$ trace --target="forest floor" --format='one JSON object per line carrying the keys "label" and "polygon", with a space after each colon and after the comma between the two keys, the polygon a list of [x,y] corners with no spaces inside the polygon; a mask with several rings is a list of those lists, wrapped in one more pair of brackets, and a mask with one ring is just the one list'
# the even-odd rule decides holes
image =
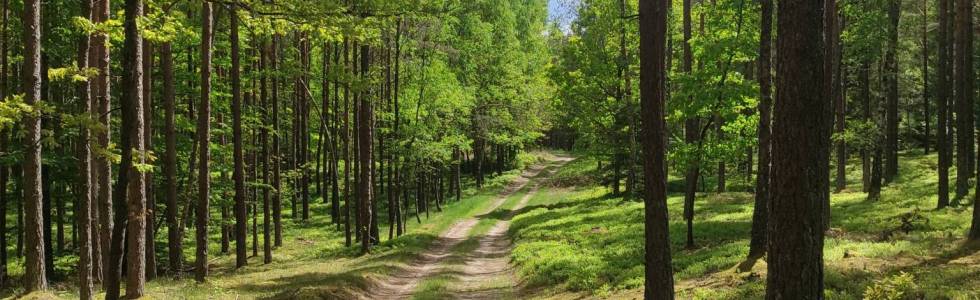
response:
{"label": "forest floor", "polygon": [[[825,240],[825,290],[828,299],[980,299],[980,245],[966,243],[964,238],[970,226],[973,194],[965,196],[957,206],[936,210],[936,156],[910,152],[901,154],[900,175],[884,189],[880,201],[868,201],[861,189],[860,161],[851,161],[848,166],[848,189],[832,195],[832,223]],[[512,258],[528,298],[550,299],[642,299],[643,275],[643,205],[639,199],[624,199],[595,184],[596,161],[583,156],[562,168],[514,218],[511,232],[515,245]],[[729,173],[729,192],[699,192],[695,208],[694,234],[697,248],[685,249],[686,226],[683,219],[683,179],[672,177],[668,184],[668,204],[676,290],[679,299],[761,299],[765,293],[766,259],[746,263],[754,198],[750,191],[752,184],[744,175]],[[703,188],[714,191],[715,183],[709,175]]]}
{"label": "forest floor", "polygon": [[[381,229],[384,241],[365,256],[355,247],[343,247],[344,236],[330,220],[326,204],[315,203],[311,220],[284,219],[284,246],[276,248],[272,264],[262,264],[261,255],[250,257],[248,267],[234,269],[234,254],[220,253],[220,243],[212,243],[212,274],[206,283],[196,283],[190,278],[159,278],[147,284],[150,299],[545,299],[642,299],[643,273],[643,206],[639,199],[624,199],[597,185],[596,160],[584,156],[574,159],[554,153],[537,153],[540,162],[525,170],[508,172],[490,179],[483,190],[466,189],[462,201],[445,203],[440,211],[409,218],[407,234],[387,240],[387,226]],[[880,201],[870,202],[861,190],[859,161],[852,161],[848,167],[849,189],[832,195],[832,225],[825,242],[825,283],[827,299],[883,299],[899,295],[922,299],[980,299],[980,247],[963,242],[971,219],[973,193],[961,200],[959,205],[942,210],[934,209],[936,198],[935,154],[902,153],[899,177],[884,189]],[[683,180],[670,178],[668,199],[676,290],[680,299],[758,299],[765,293],[766,259],[745,263],[753,207],[752,182],[731,172],[728,193],[698,193],[694,231],[697,247],[684,249]],[[64,282],[47,295],[66,299],[77,298],[73,282]],[[192,237],[187,237],[184,257],[193,257]],[[703,188],[713,190],[714,180],[709,176]],[[167,245],[160,240],[157,247],[164,250]],[[4,297],[17,293],[8,289]]]}

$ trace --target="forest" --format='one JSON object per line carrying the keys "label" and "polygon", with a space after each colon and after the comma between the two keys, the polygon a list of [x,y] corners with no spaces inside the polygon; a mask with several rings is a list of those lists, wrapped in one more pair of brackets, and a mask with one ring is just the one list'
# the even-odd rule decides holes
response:
{"label": "forest", "polygon": [[980,106],[978,102],[978,0],[0,0],[0,299],[977,299],[980,295]]}

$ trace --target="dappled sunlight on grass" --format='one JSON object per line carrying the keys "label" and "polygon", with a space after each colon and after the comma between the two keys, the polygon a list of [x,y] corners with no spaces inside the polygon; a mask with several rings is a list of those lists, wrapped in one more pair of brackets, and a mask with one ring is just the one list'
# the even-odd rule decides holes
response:
{"label": "dappled sunlight on grass", "polygon": [[[860,299],[871,286],[904,272],[915,279],[914,294],[930,299],[938,298],[971,299],[980,296],[980,254],[977,247],[962,244],[970,221],[972,195],[964,198],[961,206],[936,211],[936,194],[935,155],[917,155],[905,153],[901,156],[900,176],[884,188],[880,201],[868,201],[861,187],[861,170],[857,160],[848,166],[849,187],[841,193],[832,194],[832,224],[825,240],[826,290],[829,299]],[[627,298],[637,296],[643,285],[643,204],[608,195],[608,189],[593,185],[575,188],[543,188],[520,215],[515,217],[511,233],[517,243],[512,258],[529,290],[544,296],[583,292],[600,297]],[[750,192],[699,193],[695,207],[694,234],[697,248],[684,250],[686,224],[683,219],[683,195],[672,191],[668,198],[674,271],[679,297],[698,299],[730,299],[761,298],[765,289],[765,261],[760,259],[750,271],[739,273],[735,267],[744,261],[747,254],[754,200]],[[594,172],[596,164],[592,159],[578,159],[559,172],[563,178],[577,178]]]}

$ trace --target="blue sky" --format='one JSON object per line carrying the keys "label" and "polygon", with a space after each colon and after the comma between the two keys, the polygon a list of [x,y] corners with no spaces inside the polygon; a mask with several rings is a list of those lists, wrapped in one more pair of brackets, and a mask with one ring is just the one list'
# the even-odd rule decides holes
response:
{"label": "blue sky", "polygon": [[575,7],[577,6],[578,0],[548,0],[548,6],[549,20],[558,22],[563,30],[567,32],[569,29],[570,23],[575,19]]}

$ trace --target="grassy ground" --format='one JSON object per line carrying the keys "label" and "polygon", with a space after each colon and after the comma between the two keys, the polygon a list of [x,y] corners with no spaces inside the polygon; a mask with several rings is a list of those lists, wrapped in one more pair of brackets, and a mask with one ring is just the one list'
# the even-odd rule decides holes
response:
{"label": "grassy ground", "polygon": [[[344,236],[330,220],[328,206],[318,198],[311,202],[311,217],[309,221],[292,220],[288,202],[284,203],[283,222],[283,246],[273,250],[273,263],[263,265],[261,249],[258,256],[248,258],[249,265],[240,269],[234,269],[235,258],[233,253],[220,253],[220,234],[213,222],[209,248],[211,272],[206,283],[195,282],[191,273],[185,274],[183,278],[173,278],[163,274],[157,279],[147,283],[147,295],[149,299],[280,299],[330,297],[348,298],[353,294],[370,288],[370,278],[393,273],[422,252],[441,233],[458,220],[487,210],[492,201],[504,187],[519,175],[520,171],[514,170],[488,179],[483,189],[464,189],[462,201],[456,202],[449,197],[439,213],[432,204],[430,217],[421,214],[421,223],[417,223],[414,215],[409,214],[407,234],[387,241],[388,226],[379,228],[384,241],[368,255],[360,255],[357,247],[344,247]],[[30,294],[25,298],[54,299],[78,299],[74,271],[78,257],[67,255],[55,261],[62,278],[54,282],[50,292]],[[190,227],[185,237],[184,256],[188,267],[194,262],[194,238]],[[16,257],[10,264],[11,275],[15,280],[23,274],[22,259]],[[519,165],[523,168],[533,163],[546,153],[523,154]],[[23,295],[18,285],[0,291],[0,298],[11,298]],[[157,247],[159,256],[166,256],[165,229],[158,234]],[[490,224],[477,226],[476,231],[489,229]],[[382,211],[377,214],[386,222],[387,212]],[[474,186],[471,182],[463,181],[464,187]],[[219,218],[219,214],[214,212],[211,219]],[[251,236],[249,236],[249,254],[251,254]],[[96,298],[105,297],[101,291]],[[508,200],[510,206],[517,200]]]}
{"label": "grassy ground", "polygon": [[[980,297],[980,254],[975,246],[966,246],[963,239],[970,223],[972,194],[964,199],[964,205],[937,211],[935,207],[935,155],[908,154],[901,157],[900,176],[884,190],[881,201],[869,202],[860,190],[860,171],[854,161],[849,168],[850,189],[832,196],[832,229],[827,235],[824,255],[826,267],[826,293],[829,299],[883,299],[894,295],[916,296],[928,299],[975,299]],[[570,163],[555,176],[554,187],[541,190],[515,218],[511,231],[517,245],[511,254],[528,293],[544,298],[594,297],[627,298],[642,298],[643,274],[642,248],[643,230],[642,203],[611,196],[605,188],[581,184],[588,181],[597,164],[593,159],[581,158]],[[673,190],[668,199],[676,290],[682,299],[732,299],[759,298],[764,294],[765,262],[761,259],[749,272],[737,272],[735,267],[743,262],[747,253],[753,205],[753,194],[743,192],[698,194],[694,231],[698,247],[691,250],[684,250],[683,198],[679,188],[682,183],[672,178],[670,185]]]}

